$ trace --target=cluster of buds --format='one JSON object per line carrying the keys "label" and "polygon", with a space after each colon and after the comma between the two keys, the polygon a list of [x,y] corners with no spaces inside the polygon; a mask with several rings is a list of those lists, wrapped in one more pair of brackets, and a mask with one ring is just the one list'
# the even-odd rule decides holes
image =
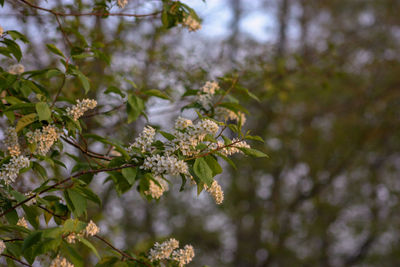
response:
{"label": "cluster of buds", "polygon": [[19,219],[17,223],[17,225],[28,229],[28,225],[26,219],[23,217]]}
{"label": "cluster of buds", "polygon": [[118,7],[123,8],[128,4],[128,0],[117,0],[117,3]]}
{"label": "cluster of buds", "polygon": [[198,91],[197,97],[197,101],[205,108],[210,108],[212,105],[212,99],[217,89],[218,91],[219,87],[219,86],[217,82],[213,82],[207,81],[205,85]]}
{"label": "cluster of buds", "polygon": [[95,100],[88,99],[85,99],[81,100],[77,100],[77,104],[71,107],[67,107],[67,109],[66,110],[68,115],[72,117],[74,121],[76,121],[87,111],[91,109],[94,109],[97,105],[97,101]]}
{"label": "cluster of buds", "polygon": [[25,69],[23,65],[21,64],[17,64],[13,65],[8,68],[8,72],[11,74],[17,75],[23,73]]}
{"label": "cluster of buds", "polygon": [[179,247],[179,241],[173,238],[168,240],[160,244],[160,243],[156,242],[153,247],[149,252],[148,258],[153,262],[159,260],[172,260],[177,261],[180,267],[185,265],[192,261],[193,257],[195,256],[193,247],[190,245],[185,245],[184,249],[175,250]]}
{"label": "cluster of buds", "polygon": [[12,157],[16,157],[20,156],[21,152],[20,146],[18,142],[18,136],[16,131],[14,127],[8,127],[5,132],[5,137],[4,141],[3,141],[9,153]]}
{"label": "cluster of buds", "polygon": [[144,190],[144,194],[149,195],[153,198],[155,199],[159,199],[162,196],[165,191],[168,191],[169,187],[167,182],[160,176],[155,176],[154,179],[158,182],[156,183],[152,180],[149,181],[149,189],[145,191]]}
{"label": "cluster of buds", "polygon": [[50,267],[74,267],[74,265],[66,260],[64,257],[60,257],[60,255],[56,255],[58,256],[51,262]]}
{"label": "cluster of buds", "polygon": [[214,180],[211,186],[211,187],[206,186],[208,185],[204,185],[204,187],[208,193],[210,193],[213,198],[214,198],[215,202],[217,205],[222,204],[222,203],[224,199],[224,194],[221,187],[216,180]]}
{"label": "cluster of buds", "polygon": [[100,232],[100,228],[91,220],[90,221],[84,230],[83,230],[78,233],[72,232],[66,237],[66,241],[69,243],[75,243],[76,239],[81,237],[88,236],[93,236],[99,233]]}
{"label": "cluster of buds", "polygon": [[238,153],[244,153],[238,148],[250,148],[250,147],[245,141],[235,138],[231,140],[231,145],[224,145],[226,144],[221,141],[216,142],[218,143],[214,143],[210,144],[209,148],[213,150],[218,150],[218,152],[225,156],[229,156]]}
{"label": "cluster of buds", "polygon": [[184,18],[182,23],[183,25],[183,26],[187,27],[190,32],[200,30],[201,28],[201,24],[195,19],[190,15],[188,15],[188,16]]}
{"label": "cluster of buds", "polygon": [[37,145],[36,146],[35,153],[41,155],[46,155],[47,153],[55,142],[59,139],[60,133],[59,129],[52,125],[46,125],[48,126],[44,126],[41,130],[37,129],[33,132],[29,131],[26,135],[29,143]]}

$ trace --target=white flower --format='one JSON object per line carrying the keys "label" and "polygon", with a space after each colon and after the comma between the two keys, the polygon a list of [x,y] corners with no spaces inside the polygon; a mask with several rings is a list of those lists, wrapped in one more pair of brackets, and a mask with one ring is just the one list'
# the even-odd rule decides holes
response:
{"label": "white flower", "polygon": [[21,64],[17,64],[13,65],[8,68],[8,72],[11,74],[17,75],[23,73],[24,71],[24,66]]}
{"label": "white flower", "polygon": [[91,220],[90,221],[86,227],[85,230],[86,235],[89,236],[93,236],[99,233],[100,232],[100,228]]}
{"label": "white flower", "polygon": [[0,240],[0,254],[2,254],[6,248],[6,246],[3,240]]}
{"label": "white flower", "polygon": [[214,199],[217,205],[222,204],[222,203],[224,199],[224,194],[221,187],[215,179],[209,189],[207,185],[204,185],[205,188],[207,192],[209,192]]}
{"label": "white flower", "polygon": [[184,129],[188,127],[188,126],[192,126],[193,124],[193,122],[191,120],[183,118],[184,117],[178,117],[175,122],[175,129],[183,130]]}
{"label": "white flower", "polygon": [[46,155],[48,151],[49,151],[51,147],[58,139],[60,135],[60,133],[59,129],[52,125],[46,125],[48,126],[44,126],[41,130],[36,128],[35,132],[29,132],[26,134],[29,143],[36,144],[36,149],[35,153],[41,155]]}
{"label": "white flower", "polygon": [[21,153],[20,146],[18,142],[18,136],[16,131],[14,127],[10,127],[6,129],[5,134],[5,139],[3,142],[6,146],[9,153],[12,157],[16,157],[20,155]]}
{"label": "white flower", "polygon": [[77,104],[71,107],[67,107],[66,111],[69,116],[73,117],[73,120],[77,121],[85,112],[91,109],[93,109],[97,106],[97,102],[96,100],[86,99],[81,100],[77,100]]}
{"label": "white flower", "polygon": [[51,262],[50,267],[74,267],[74,265],[68,262],[65,258],[61,257],[58,254],[57,257]]}
{"label": "white flower", "polygon": [[74,244],[76,240],[77,235],[73,232],[71,232],[66,238],[67,242],[71,244]]}
{"label": "white flower", "polygon": [[168,259],[173,251],[175,249],[179,247],[179,241],[173,238],[170,239],[160,244],[157,241],[149,252],[149,258],[152,262],[157,260]]}
{"label": "white flower", "polygon": [[217,82],[213,82],[207,81],[205,85],[198,91],[197,95],[197,99],[202,105],[202,106],[206,108],[210,108],[212,105],[212,100],[213,96],[215,93],[215,91],[219,89],[219,86]]}
{"label": "white flower", "polygon": [[[177,129],[174,133],[176,139],[168,143],[167,150],[168,152],[172,152],[178,149],[186,156],[190,156],[198,153],[196,146],[201,142],[202,142],[207,134],[216,135],[220,127],[213,121],[208,119],[202,120],[194,125],[184,121],[186,119],[178,118],[175,124],[175,128]],[[177,131],[183,129],[186,131]],[[182,127],[185,126],[185,128]]]}
{"label": "white flower", "polygon": [[154,178],[159,184],[160,185],[156,184],[153,180],[150,180],[149,185],[149,190],[145,191],[144,194],[148,195],[152,195],[150,196],[155,199],[159,199],[163,194],[166,191],[168,191],[169,187],[167,182],[160,176],[155,176]]}
{"label": "white flower", "polygon": [[189,15],[183,19],[183,25],[188,28],[190,32],[199,30],[200,28],[201,30],[201,24],[191,16]]}
{"label": "white flower", "polygon": [[120,8],[124,8],[128,3],[128,0],[117,0],[117,4]]}
{"label": "white flower", "polygon": [[24,217],[23,217],[19,219],[17,223],[17,225],[25,228],[28,228],[28,226],[27,222]]}
{"label": "white flower", "polygon": [[155,129],[147,125],[135,140],[135,141],[132,145],[131,143],[130,149],[133,147],[140,148],[142,152],[144,152],[150,149],[151,145],[154,140],[155,133]]}
{"label": "white flower", "polygon": [[179,263],[179,267],[182,267],[187,264],[191,262],[195,255],[193,246],[189,245],[185,245],[184,249],[180,249],[176,251],[173,252],[171,258]]}
{"label": "white flower", "polygon": [[29,167],[29,160],[28,158],[23,156],[18,156],[20,157],[12,157],[9,163],[5,164],[1,167],[0,176],[0,180],[4,180],[6,184],[9,184],[14,182],[18,175],[20,170],[21,169]]}
{"label": "white flower", "polygon": [[216,90],[220,89],[219,88],[219,86],[217,82],[213,81],[214,82],[207,81],[206,83],[201,89],[202,92],[207,94],[214,95]]}
{"label": "white flower", "polygon": [[139,168],[142,168],[147,170],[151,170],[154,174],[158,175],[164,173],[173,175],[177,175],[181,173],[183,174],[187,174],[188,172],[188,165],[182,160],[178,160],[177,156],[169,155],[165,156],[161,156],[158,154],[145,158],[143,165]]}

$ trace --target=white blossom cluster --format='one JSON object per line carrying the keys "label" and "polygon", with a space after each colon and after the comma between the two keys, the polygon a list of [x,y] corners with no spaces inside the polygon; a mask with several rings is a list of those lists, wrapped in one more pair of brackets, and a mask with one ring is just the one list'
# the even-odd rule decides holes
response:
{"label": "white blossom cluster", "polygon": [[68,243],[75,243],[76,239],[85,236],[93,236],[99,233],[100,232],[100,228],[91,220],[90,221],[84,230],[83,230],[78,233],[72,232],[67,235],[66,240]]}
{"label": "white blossom cluster", "polygon": [[12,157],[9,163],[5,164],[1,167],[0,174],[0,180],[4,180],[6,184],[9,184],[14,182],[18,175],[20,170],[21,169],[29,167],[29,160],[27,157],[23,156],[20,156],[16,157]]}
{"label": "white blossom cluster", "polygon": [[33,132],[29,131],[26,135],[29,143],[37,145],[36,146],[36,148],[35,153],[41,155],[46,155],[47,153],[50,149],[53,144],[59,139],[60,133],[59,129],[52,125],[46,125],[48,126],[44,126],[41,130],[37,129]]}
{"label": "white blossom cluster", "polygon": [[5,140],[3,141],[9,153],[12,157],[16,157],[20,156],[21,152],[20,146],[18,142],[18,136],[16,131],[14,127],[8,127],[5,132]]}
{"label": "white blossom cluster", "polygon": [[193,125],[193,122],[189,119],[184,118],[179,116],[176,120],[175,123],[175,129],[182,130],[186,129],[188,127]]}
{"label": "white blossom cluster", "polygon": [[188,167],[187,163],[182,160],[179,160],[176,156],[172,155],[161,156],[159,154],[147,157],[146,157],[143,164],[140,168],[146,169],[147,170],[151,170],[153,174],[158,175],[162,174],[164,173],[173,175],[177,175],[181,173],[183,174],[187,174],[188,172]]}
{"label": "white blossom cluster", "polygon": [[0,240],[0,254],[2,254],[6,248],[6,246],[3,240]]}
{"label": "white blossom cluster", "polygon": [[86,227],[84,231],[85,231],[86,236],[93,236],[99,233],[100,232],[100,228],[91,220],[90,221]]}
{"label": "white blossom cluster", "polygon": [[203,141],[206,135],[209,134],[214,136],[218,133],[219,128],[218,124],[211,120],[206,119],[202,120],[197,123],[193,125],[192,121],[190,120],[179,117],[176,121],[175,124],[176,131],[174,133],[176,140],[171,141],[169,145],[170,145],[169,150],[175,150],[179,149],[183,155],[188,156],[196,154],[198,152],[195,148],[199,143]]}
{"label": "white blossom cluster", "polygon": [[117,0],[117,4],[120,8],[124,8],[128,3],[128,0]]}
{"label": "white blossom cluster", "polygon": [[16,64],[14,65],[13,65],[8,68],[8,72],[11,74],[17,75],[23,73],[24,71],[25,70],[23,65],[21,64]]}
{"label": "white blossom cluster", "polygon": [[154,182],[153,180],[150,180],[149,184],[149,188],[148,190],[144,192],[144,194],[149,195],[153,198],[155,199],[159,199],[163,194],[166,191],[168,191],[169,187],[167,182],[160,176],[155,176],[154,178],[159,184],[159,185]]}
{"label": "white blossom cluster", "polygon": [[23,217],[19,219],[17,223],[17,225],[25,228],[28,228],[28,225],[26,219]]}
{"label": "white blossom cluster", "polygon": [[224,194],[221,187],[216,180],[214,180],[211,186],[211,187],[206,186],[208,185],[204,185],[204,187],[208,193],[212,194],[211,195],[214,199],[216,203],[216,204],[221,205],[224,199]]}
{"label": "white blossom cluster", "polygon": [[226,108],[221,107],[217,107],[215,110],[215,114],[217,119],[226,121],[229,120],[234,120],[239,121],[240,118],[243,126],[246,120],[245,114],[242,112],[238,112],[238,114]]}
{"label": "white blossom cluster", "polygon": [[0,25],[0,37],[3,35],[4,31],[4,30]]}
{"label": "white blossom cluster", "polygon": [[131,144],[129,149],[131,150],[132,147],[135,147],[141,149],[142,152],[145,152],[149,150],[153,141],[154,141],[155,131],[155,129],[150,126],[146,126],[143,130],[135,140],[134,143]]}
{"label": "white blossom cluster", "polygon": [[163,259],[177,261],[180,267],[185,265],[192,261],[192,260],[195,255],[193,247],[190,245],[185,245],[184,249],[174,250],[179,248],[179,241],[173,238],[168,240],[160,244],[160,243],[156,242],[153,247],[149,252],[149,257],[150,261],[165,260]]}
{"label": "white blossom cluster", "polygon": [[212,100],[213,96],[215,93],[219,88],[219,86],[217,82],[213,82],[207,81],[205,85],[200,89],[197,95],[197,100],[201,103],[203,107],[208,108],[210,108],[212,105]]}
{"label": "white blossom cluster", "polygon": [[179,241],[173,238],[170,238],[170,239],[160,244],[161,243],[156,242],[153,247],[149,252],[149,258],[152,262],[157,260],[168,259],[172,253],[174,249],[178,248],[179,246]]}
{"label": "white blossom cluster", "polygon": [[74,265],[66,260],[66,259],[62,257],[61,258],[58,254],[57,257],[51,262],[50,267],[74,267]]}
{"label": "white blossom cluster", "polygon": [[182,23],[183,25],[184,26],[188,28],[190,32],[200,30],[201,28],[201,24],[195,19],[190,15],[188,15],[188,16],[184,18]]}
{"label": "white blossom cluster", "polygon": [[244,153],[238,148],[250,148],[250,146],[244,141],[239,141],[239,139],[235,138],[233,139],[232,140],[232,145],[226,146],[223,141],[218,141],[218,143],[214,143],[210,144],[209,148],[212,150],[218,150],[218,152],[225,156],[229,156],[238,153]]}
{"label": "white blossom cluster", "polygon": [[67,114],[73,118],[73,120],[77,121],[85,112],[91,109],[94,109],[97,105],[97,101],[95,100],[88,99],[85,99],[81,100],[77,100],[77,104],[71,107],[67,107]]}
{"label": "white blossom cluster", "polygon": [[177,261],[179,265],[179,267],[182,267],[187,264],[191,262],[195,255],[193,246],[189,245],[185,245],[184,249],[180,249],[175,251],[174,250],[171,257],[173,261],[174,260]]}

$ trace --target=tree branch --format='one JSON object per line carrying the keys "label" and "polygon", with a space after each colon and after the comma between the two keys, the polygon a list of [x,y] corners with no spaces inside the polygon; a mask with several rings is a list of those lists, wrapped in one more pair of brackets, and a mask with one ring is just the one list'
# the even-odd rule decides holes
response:
{"label": "tree branch", "polygon": [[83,16],[115,16],[136,17],[148,17],[155,16],[161,13],[163,11],[156,11],[152,13],[148,14],[137,14],[117,13],[98,12],[78,13],[64,13],[45,8],[37,5],[33,4],[26,0],[18,0],[21,2],[35,9],[36,9],[50,13],[56,16],[56,17],[59,16],[63,17],[72,16],[78,17]]}

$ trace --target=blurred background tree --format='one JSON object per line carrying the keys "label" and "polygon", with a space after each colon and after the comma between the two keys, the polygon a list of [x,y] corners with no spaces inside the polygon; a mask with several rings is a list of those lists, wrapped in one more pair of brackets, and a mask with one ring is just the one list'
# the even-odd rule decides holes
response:
{"label": "blurred background tree", "polygon": [[[204,19],[203,28],[214,29],[211,33],[188,33],[175,29],[166,36],[158,19],[115,18],[112,22],[100,18],[74,17],[63,18],[62,25],[69,38],[79,39],[75,29],[86,32],[86,38],[94,48],[100,42],[106,44],[98,50],[112,52],[110,67],[97,60],[85,64],[84,73],[92,73],[93,95],[105,90],[102,86],[105,82],[127,89],[131,86],[123,77],[127,77],[140,88],[176,89],[180,90],[202,84],[209,70],[218,75],[234,68],[240,75],[240,83],[261,99],[261,103],[242,97],[252,114],[246,122],[247,127],[265,139],[265,145],[259,149],[269,152],[270,160],[249,158],[237,160],[237,169],[231,168],[219,178],[225,192],[226,200],[222,206],[216,206],[208,196],[190,191],[177,195],[169,194],[157,205],[144,201],[134,190],[118,199],[106,184],[99,183],[95,189],[103,196],[103,209],[93,207],[91,215],[101,220],[100,226],[118,246],[135,250],[152,243],[156,237],[173,235],[183,243],[192,243],[197,250],[193,266],[370,266],[398,266],[400,262],[400,218],[398,214],[400,186],[400,138],[399,133],[400,91],[400,15],[400,2],[396,0],[307,0],[259,0],[255,1],[233,0],[210,1],[195,3]],[[0,16],[2,27],[15,26],[16,16],[26,22],[19,29],[37,42],[24,48],[32,55],[23,62],[28,68],[46,66],[50,59],[41,56],[42,44],[57,41],[66,50],[68,45],[61,36],[47,30],[47,25],[56,23],[54,17],[28,9],[16,1],[6,0],[9,9]],[[140,129],[125,123],[124,119],[110,113],[100,119],[87,119],[86,123],[100,134],[130,142]],[[150,123],[164,126],[181,108],[168,102],[151,100],[154,104],[148,111]],[[131,0],[125,9],[131,12],[154,10],[156,4],[150,1]],[[116,107],[120,96],[110,95],[101,103]],[[66,1],[58,0],[53,5],[61,4],[86,5],[84,0]],[[73,84],[67,84],[71,97],[82,89]],[[113,75],[117,70],[122,76]]]}

